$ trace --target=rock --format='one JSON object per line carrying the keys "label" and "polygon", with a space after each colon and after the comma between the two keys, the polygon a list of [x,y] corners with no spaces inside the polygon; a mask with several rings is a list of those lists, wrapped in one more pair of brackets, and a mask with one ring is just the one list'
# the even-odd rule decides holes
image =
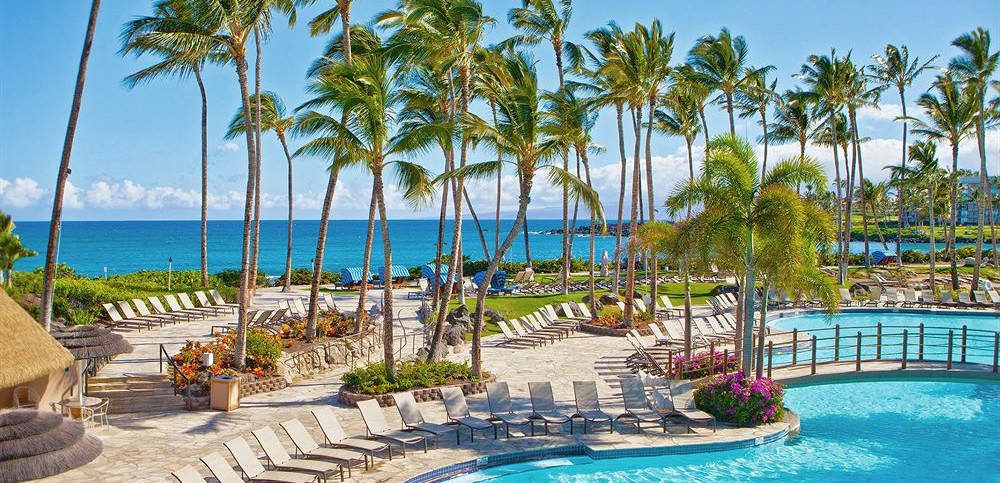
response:
{"label": "rock", "polygon": [[428,325],[433,325],[429,324],[433,315],[433,311],[430,306],[426,299],[421,301],[421,305],[416,312],[417,317],[419,321],[423,324]]}
{"label": "rock", "polygon": [[484,311],[484,318],[487,320],[485,321],[497,324],[501,321],[507,321],[507,319],[500,313],[494,309],[489,308]]}
{"label": "rock", "polygon": [[450,325],[462,325],[467,331],[471,326],[471,318],[469,310],[464,304],[449,312],[446,318],[446,322]]}
{"label": "rock", "polygon": [[[590,305],[590,298],[589,294],[582,296],[582,298],[581,303],[589,307]],[[599,300],[604,297],[599,297],[599,298],[596,304],[596,307],[599,311],[603,306],[602,302]]]}
{"label": "rock", "polygon": [[599,298],[599,302],[604,305],[614,305],[621,301],[618,295],[609,293],[605,293],[607,294],[602,294]]}
{"label": "rock", "polygon": [[451,324],[446,327],[443,336],[443,340],[447,346],[457,346],[465,344],[467,331],[466,328],[458,324]]}

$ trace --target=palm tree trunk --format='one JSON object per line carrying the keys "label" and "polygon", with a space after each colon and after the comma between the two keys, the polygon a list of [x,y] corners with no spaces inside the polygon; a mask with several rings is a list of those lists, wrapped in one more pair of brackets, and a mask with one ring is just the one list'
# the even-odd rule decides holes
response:
{"label": "palm tree trunk", "polygon": [[621,164],[621,169],[620,186],[617,211],[616,230],[616,240],[614,254],[614,276],[613,285],[615,294],[619,294],[621,262],[621,248],[623,217],[623,210],[625,199],[625,188],[627,176],[627,162],[624,139],[623,116],[623,105],[620,103],[615,103],[618,134],[618,141]]}
{"label": "palm tree trunk", "polygon": [[982,262],[984,235],[985,212],[989,196],[990,187],[987,172],[984,125],[983,121],[986,114],[984,104],[985,90],[979,89],[979,115],[976,121],[976,134],[978,150],[980,158],[980,185],[978,202],[976,246],[976,263],[973,270],[972,290],[979,289],[980,274]]}
{"label": "palm tree trunk", "polygon": [[929,277],[929,285],[932,292],[936,289],[936,273],[935,269],[936,257],[936,241],[935,230],[934,207],[935,193],[934,184],[932,184],[937,182],[933,178],[930,182],[928,210],[930,231],[929,244],[929,266],[930,270]]}
{"label": "palm tree trunk", "polygon": [[[370,203],[365,245],[364,249],[360,283],[359,286],[359,299],[356,312],[358,316],[355,322],[358,329],[362,327],[368,288],[368,281],[370,277],[371,269],[371,253],[374,241],[374,228],[377,205],[377,195],[375,191],[375,185],[377,180],[373,179],[372,192]],[[391,267],[386,267],[387,273],[391,273]]]}
{"label": "palm tree trunk", "polygon": [[768,279],[764,276],[762,287],[762,301],[760,309],[760,315],[761,323],[757,329],[757,345],[756,368],[755,376],[759,378],[763,377],[764,361],[764,352],[766,329],[765,331],[767,316],[767,296],[769,289]]}
{"label": "palm tree trunk", "polygon": [[504,239],[499,250],[495,252],[486,271],[485,282],[479,288],[477,292],[475,312],[472,319],[473,325],[471,356],[471,364],[472,372],[475,377],[482,377],[482,356],[481,352],[483,319],[486,307],[485,303],[490,281],[498,268],[501,260],[505,253],[512,246],[525,219],[533,181],[531,173],[525,173],[520,179],[518,210],[512,227]]}
{"label": "palm tree trunk", "polygon": [[69,168],[73,143],[81,105],[87,69],[100,6],[100,0],[93,0],[90,13],[77,75],[71,109],[62,151],[54,196],[46,256],[41,301],[40,322],[47,330],[51,330],[53,300],[54,294],[57,257],[57,249],[60,237],[62,208],[66,182],[70,172]]}
{"label": "palm tree trunk", "polygon": [[704,105],[702,104],[698,106],[698,111],[702,126],[703,135],[705,143],[705,156],[707,159],[708,152],[709,134],[707,126],[707,122],[704,111]]}
{"label": "palm tree trunk", "polygon": [[952,143],[952,161],[951,200],[951,211],[948,244],[951,272],[952,290],[958,290],[959,288],[956,253],[956,228],[958,213],[958,193],[957,191],[959,179],[958,172],[958,157],[959,147],[957,142]]}
{"label": "palm tree trunk", "polygon": [[[907,135],[908,131],[907,120],[905,96],[903,86],[899,86],[898,89],[901,102],[903,123],[901,165],[901,172],[905,172],[907,153]],[[897,196],[898,204],[897,223],[896,250],[897,256],[901,255],[901,243],[902,221],[904,209],[904,190],[898,188]],[[902,264],[901,257],[896,258],[900,258],[899,263]]]}
{"label": "palm tree trunk", "polygon": [[[384,285],[382,310],[383,314],[383,356],[387,375],[391,381],[395,374],[394,357],[395,357],[393,332],[394,328],[393,298],[393,290],[391,279],[382,284]],[[375,185],[374,190],[376,194],[383,245],[384,257],[384,264],[387,274],[391,274],[392,256],[388,221],[383,192],[382,175],[378,166],[375,176]]]}
{"label": "palm tree trunk", "polygon": [[[526,268],[530,269],[533,268],[531,255],[530,248],[530,243],[528,221],[525,213],[525,218],[523,224],[523,235],[525,247],[525,252]],[[521,175],[519,174],[519,183],[523,183],[523,180],[520,179]]]}
{"label": "palm tree trunk", "polygon": [[763,160],[761,172],[761,179],[763,180],[766,173],[767,164],[768,158],[768,134],[766,118],[766,110],[760,110],[761,119],[761,123],[763,132]]}
{"label": "palm tree trunk", "polygon": [[[572,262],[573,246],[575,241],[580,199],[578,197],[574,202],[572,220],[570,226],[568,251]],[[582,179],[580,155],[579,152],[574,149],[574,153],[576,160],[576,174],[577,178]]]}
{"label": "palm tree trunk", "polygon": [[[589,271],[588,283],[589,307],[592,316],[592,320],[596,320],[598,316],[596,293],[595,270],[595,230],[596,218],[591,210],[590,215],[589,238],[588,248],[589,252],[589,261],[588,265]],[[583,165],[587,186],[592,188],[592,184],[588,156],[585,147],[576,151],[580,154],[580,158]]]}
{"label": "palm tree trunk", "polygon": [[744,373],[748,373],[752,369],[753,347],[754,312],[755,284],[753,230],[752,226],[748,221],[747,228],[747,246],[744,263],[746,268],[744,292],[743,326],[742,339],[741,343],[742,367]]}
{"label": "palm tree trunk", "polygon": [[[869,229],[866,205],[864,184],[865,178],[863,172],[863,161],[861,144],[857,128],[856,114],[852,108],[851,114],[852,140],[859,180],[858,184],[859,188],[859,203],[862,209],[863,234],[864,246],[864,261],[866,270],[870,270],[870,258]],[[899,252],[896,257],[899,258]]]}
{"label": "palm tree trunk", "polygon": [[[440,282],[442,277],[442,262],[445,220],[447,214],[448,198],[450,183],[443,183],[442,203],[439,221],[439,226],[435,262],[435,269],[433,285],[434,289],[432,305],[432,310],[437,312],[434,329],[427,357],[428,362],[436,359],[437,348],[440,344],[443,336],[443,331],[448,302],[446,298],[439,298],[442,292],[447,290],[450,299],[450,289],[444,286],[453,285],[455,273],[450,271],[443,286]],[[453,159],[454,155],[453,148],[449,147],[444,152],[446,172],[453,169]]]}
{"label": "palm tree trunk", "polygon": [[734,117],[733,102],[733,94],[729,91],[725,92],[726,103],[726,107],[728,115],[730,127],[730,131],[731,135],[736,136],[735,129]]}
{"label": "palm tree trunk", "polygon": [[[502,189],[502,163],[501,168],[497,170],[497,180],[495,220],[494,247],[494,253],[499,249],[500,237],[501,187]],[[489,102],[491,108],[493,124],[495,128],[498,125],[496,104],[491,98]]]}
{"label": "palm tree trunk", "polygon": [[198,85],[202,103],[201,124],[201,241],[201,279],[202,287],[208,287],[207,234],[208,177],[208,107],[206,89],[201,74],[201,67],[197,64],[193,64],[194,75]]}
{"label": "palm tree trunk", "polygon": [[835,200],[836,206],[837,230],[837,248],[838,282],[839,285],[844,285],[846,281],[846,268],[843,262],[843,253],[846,248],[844,245],[843,228],[843,214],[841,190],[841,182],[838,155],[838,148],[835,113],[830,113],[829,122],[832,135],[832,141],[835,172],[835,176],[836,196]]}
{"label": "palm tree trunk", "polygon": [[288,168],[288,213],[287,236],[286,264],[284,278],[283,292],[291,291],[291,273],[293,241],[293,171],[292,158],[290,154],[284,132],[282,131],[276,131],[286,157]]}
{"label": "palm tree trunk", "polygon": [[638,231],[639,203],[641,199],[640,192],[641,183],[640,178],[641,171],[640,164],[640,157],[641,131],[639,123],[641,119],[641,106],[637,106],[632,109],[632,121],[635,139],[634,146],[631,202],[630,232],[627,253],[627,269],[623,318],[623,322],[626,327],[633,327],[634,323],[633,318],[636,278],[635,268],[637,256],[637,248],[634,241]]}
{"label": "palm tree trunk", "polygon": [[850,266],[850,245],[853,239],[852,232],[852,222],[854,191],[854,177],[856,173],[856,156],[852,155],[850,166],[848,163],[848,139],[843,146],[843,153],[845,166],[845,172],[848,178],[845,193],[845,213],[844,242],[845,250],[843,254],[845,268]]}
{"label": "palm tree trunk", "polygon": [[[879,238],[881,244],[884,250],[888,250],[887,244],[884,237],[880,227],[880,223],[877,211],[875,205],[871,203],[871,209],[877,234]],[[897,253],[897,258],[899,258],[900,253]]]}
{"label": "palm tree trunk", "polygon": [[[656,97],[651,95],[649,101],[647,119],[645,147],[646,178],[649,220],[651,222],[655,222],[655,209],[652,166],[651,142],[654,120],[654,114],[656,103]],[[658,257],[655,251],[651,251],[650,282],[650,302],[648,306],[649,313],[655,318],[657,304],[658,268]]]}
{"label": "palm tree trunk", "polygon": [[[569,195],[568,186],[563,185],[562,190],[563,194],[562,211],[562,265],[560,277],[562,287],[561,290],[563,295],[567,295],[569,286],[570,261],[569,232],[569,216],[568,205]],[[569,168],[568,163],[568,149],[562,149],[563,170],[568,172]],[[487,283],[491,279],[486,279]]]}
{"label": "palm tree trunk", "polygon": [[481,243],[484,255],[484,260],[488,260],[490,256],[488,247],[483,230],[466,188],[463,187],[466,205],[469,209]]}
{"label": "palm tree trunk", "polygon": [[255,104],[254,108],[255,112],[254,133],[256,168],[254,194],[254,221],[252,246],[251,279],[252,283],[251,288],[252,295],[256,295],[258,268],[260,231],[261,189],[262,144],[261,139],[261,102],[260,98],[261,90],[262,48],[258,29],[254,28],[255,50]]}
{"label": "palm tree trunk", "polygon": [[250,288],[251,281],[250,254],[251,232],[254,197],[254,190],[256,185],[257,169],[255,143],[251,113],[246,60],[245,56],[234,58],[241,91],[248,158],[248,173],[244,212],[243,237],[241,261],[241,275],[238,302],[238,319],[236,340],[234,344],[234,355],[233,366],[239,370],[244,366],[246,357],[247,311],[252,303]]}

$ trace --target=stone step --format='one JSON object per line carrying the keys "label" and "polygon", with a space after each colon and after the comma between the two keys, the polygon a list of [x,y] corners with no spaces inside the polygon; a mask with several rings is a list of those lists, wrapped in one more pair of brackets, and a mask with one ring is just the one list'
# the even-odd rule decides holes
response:
{"label": "stone step", "polygon": [[116,399],[112,399],[108,407],[112,413],[128,413],[183,409],[183,398],[172,394],[167,395],[148,396],[130,397],[120,397]]}
{"label": "stone step", "polygon": [[171,387],[170,381],[153,381],[131,382],[127,383],[119,382],[107,382],[107,383],[88,381],[88,392],[114,390],[136,390],[155,389]]}
{"label": "stone step", "polygon": [[99,376],[88,378],[89,383],[106,383],[129,382],[169,381],[165,375],[158,374],[154,375],[136,375],[114,376],[105,377]]}
{"label": "stone step", "polygon": [[174,396],[174,390],[172,386],[167,385],[153,388],[135,389],[131,388],[117,389],[105,389],[95,390],[92,388],[88,388],[88,395],[96,397],[111,398],[113,401],[120,398],[130,398],[150,396],[161,396],[165,395]]}

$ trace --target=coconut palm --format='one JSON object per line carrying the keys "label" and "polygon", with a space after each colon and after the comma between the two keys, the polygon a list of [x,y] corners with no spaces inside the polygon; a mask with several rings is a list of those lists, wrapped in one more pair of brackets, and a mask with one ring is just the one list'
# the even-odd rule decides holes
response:
{"label": "coconut palm", "polygon": [[[283,291],[289,291],[291,287],[291,274],[293,230],[293,172],[292,157],[287,144],[287,135],[294,124],[295,116],[287,115],[284,103],[276,93],[268,91],[263,91],[260,96],[260,127],[265,132],[274,132],[282,147],[286,158],[288,168],[287,189],[288,222],[287,233],[286,268],[285,266]],[[238,109],[231,121],[225,139],[234,139],[242,135],[246,130],[244,123],[245,117],[241,109]]]}
{"label": "coconut palm", "polygon": [[[477,376],[482,374],[481,348],[483,317],[486,307],[485,301],[490,282],[502,259],[513,243],[521,228],[530,198],[535,175],[543,171],[548,173],[550,181],[558,185],[568,185],[571,196],[578,197],[599,222],[603,219],[603,210],[595,191],[567,171],[549,163],[558,155],[561,146],[559,141],[545,136],[543,127],[546,117],[541,110],[541,94],[533,61],[524,54],[504,54],[503,62],[488,67],[493,81],[485,84],[491,98],[497,101],[498,123],[494,125],[475,116],[469,115],[469,133],[476,141],[484,144],[500,155],[508,163],[512,163],[519,174],[519,189],[518,208],[514,224],[505,236],[500,248],[492,255],[484,280],[477,293],[477,303],[473,320],[474,327],[472,341],[472,370]],[[440,177],[441,181],[462,177],[485,178],[494,176],[499,163],[495,162],[470,163]]]}
{"label": "coconut palm", "polygon": [[[173,52],[201,52],[217,50],[226,52],[228,61],[235,65],[245,118],[248,164],[248,176],[244,212],[243,238],[237,336],[234,346],[234,366],[241,369],[245,362],[246,314],[251,301],[250,284],[256,282],[250,278],[253,268],[251,264],[251,229],[253,218],[257,169],[254,130],[250,118],[251,105],[248,80],[246,43],[256,30],[267,31],[270,25],[270,2],[266,0],[249,0],[241,2],[228,2],[220,0],[209,0],[192,5],[191,14],[184,17],[170,17],[154,16],[138,18],[124,29],[134,37],[150,45]],[[131,43],[138,40],[126,38],[123,43]]]}
{"label": "coconut palm", "polygon": [[[122,46],[121,55],[132,53],[138,57],[147,56],[155,56],[159,61],[124,78],[123,83],[129,90],[162,77],[172,77],[183,81],[192,76],[197,83],[201,100],[201,282],[204,287],[208,285],[207,238],[208,171],[208,107],[206,90],[202,77],[202,72],[206,60],[218,60],[221,56],[219,52],[190,52],[166,50],[144,42],[129,32],[123,32],[122,36],[133,41]],[[166,17],[186,17],[190,11],[190,3],[183,0],[161,0],[153,5],[154,15]]]}
{"label": "coconut palm", "polygon": [[10,215],[0,210],[0,284],[5,284],[8,288],[12,287],[12,272],[16,261],[20,259],[37,256],[37,252],[24,247],[19,236],[13,233],[16,226]]}
{"label": "coconut palm", "polygon": [[[845,231],[850,238],[852,220],[855,179],[855,173],[859,180],[857,186],[863,186],[864,180],[862,153],[861,147],[862,141],[858,131],[857,113],[858,109],[869,106],[877,106],[881,89],[877,87],[870,87],[861,68],[855,66],[848,55],[843,61],[844,65],[846,92],[845,105],[847,110],[850,127],[849,137],[851,146],[851,166],[848,178],[848,197],[846,210],[848,214],[846,221]],[[865,190],[859,188],[857,192],[862,209],[862,214],[864,253],[864,263],[866,269],[870,269],[869,231],[865,199]]]}
{"label": "coconut palm", "polygon": [[953,175],[958,172],[958,159],[960,142],[974,132],[977,107],[974,97],[969,95],[970,86],[963,88],[952,72],[938,75],[933,87],[936,93],[926,93],[921,96],[917,103],[924,112],[926,120],[914,118],[909,119],[914,125],[911,132],[934,142],[948,142],[951,148],[953,177],[951,185],[950,208],[951,214],[949,222],[947,243],[950,257],[952,290],[958,290],[958,275],[955,251],[956,228],[958,199],[958,177]]}
{"label": "coconut palm", "polygon": [[[554,53],[560,89],[565,88],[563,57],[566,46],[565,34],[572,16],[572,0],[522,0],[522,7],[511,9],[508,13],[508,21],[522,33],[514,36],[503,43],[508,47],[536,45],[545,39],[550,42]],[[572,240],[570,236],[569,215],[569,193],[565,186],[563,192],[563,232],[562,269],[561,273],[563,295],[567,294],[569,289],[570,260],[572,253]],[[564,171],[568,169],[568,151],[562,153]]]}
{"label": "coconut palm", "polygon": [[688,55],[688,63],[693,67],[696,80],[712,91],[720,91],[721,93],[716,102],[724,106],[729,117],[730,133],[735,135],[734,98],[737,91],[748,78],[747,74],[751,72],[746,65],[749,57],[747,42],[743,36],[733,36],[727,28],[723,27],[717,36],[708,35],[698,39]]}
{"label": "coconut palm", "polygon": [[937,144],[929,139],[912,144],[909,148],[909,160],[915,163],[908,167],[890,167],[893,180],[901,191],[901,185],[905,183],[920,187],[921,191],[926,190],[929,230],[929,283],[931,291],[936,289],[936,262],[935,209],[940,193],[938,189],[942,182],[946,179],[946,175],[940,167],[936,152]]}
{"label": "coconut palm", "polygon": [[784,94],[775,97],[776,105],[774,119],[770,125],[771,128],[768,133],[768,141],[780,143],[797,142],[800,148],[800,156],[805,156],[805,149],[813,133],[813,121],[809,104],[808,94],[797,88],[796,90],[786,90]]}
{"label": "coconut palm", "polygon": [[[903,119],[902,138],[902,149],[900,166],[905,169],[907,158],[907,137],[908,129],[907,122],[905,90],[919,74],[930,67],[936,56],[921,64],[917,57],[910,61],[907,45],[896,46],[892,44],[887,44],[884,49],[884,54],[874,54],[872,58],[875,64],[867,66],[869,77],[884,89],[895,87],[899,96]],[[897,195],[898,209],[897,224],[896,253],[899,254],[901,249],[902,216],[905,199],[904,193],[900,192]]]}
{"label": "coconut palm", "polygon": [[883,234],[880,227],[879,208],[885,205],[888,199],[888,194],[887,190],[889,185],[886,181],[875,183],[867,179],[863,179],[859,190],[864,192],[858,197],[864,200],[862,208],[865,212],[871,211],[872,217],[879,240],[884,250],[888,250],[888,246],[885,241]]}
{"label": "coconut palm", "polygon": [[[403,74],[383,52],[354,58],[351,64],[331,65],[310,85],[309,91],[316,96],[301,106],[304,110],[297,120],[296,129],[303,134],[317,136],[304,144],[297,152],[334,159],[331,169],[339,170],[353,166],[360,166],[372,173],[374,194],[377,201],[384,255],[383,263],[388,273],[392,264],[392,251],[390,241],[390,228],[384,197],[383,178],[387,169],[394,170],[398,186],[406,198],[416,205],[432,195],[432,186],[426,168],[397,158],[412,152],[423,152],[438,139],[437,125],[398,133],[397,111],[403,104],[401,93]],[[384,360],[388,377],[395,375],[393,290],[392,283],[384,283],[382,307]],[[336,114],[349,113],[347,124],[341,122]],[[335,115],[319,112],[319,108],[329,108]]]}
{"label": "coconut palm", "polygon": [[972,288],[979,288],[980,269],[982,258],[983,232],[985,221],[984,216],[985,208],[992,205],[990,198],[990,184],[987,174],[987,163],[985,141],[985,124],[987,117],[987,91],[991,78],[997,71],[1000,60],[1000,51],[991,52],[990,32],[986,29],[980,27],[975,30],[961,35],[951,43],[963,53],[949,61],[949,66],[968,87],[967,91],[976,107],[975,132],[980,160],[977,234],[976,243],[976,263],[973,269]]}
{"label": "coconut palm", "polygon": [[[686,181],[677,184],[667,201],[667,208],[676,214],[690,203],[702,204],[703,209],[685,224],[680,234],[689,250],[708,256],[743,277],[740,289],[744,309],[742,318],[737,319],[737,351],[742,355],[742,366],[746,372],[751,369],[753,343],[755,278],[759,272],[758,263],[767,260],[761,267],[783,265],[785,272],[800,272],[807,263],[802,256],[810,251],[803,248],[811,242],[802,229],[810,221],[806,204],[795,192],[795,185],[802,183],[822,188],[826,183],[821,164],[810,158],[796,157],[778,162],[762,177],[753,147],[747,141],[732,135],[721,135],[710,140],[709,155],[703,162],[702,173],[693,183]],[[786,261],[776,260],[787,255]]]}
{"label": "coconut palm", "polygon": [[736,106],[740,112],[740,118],[748,118],[759,115],[759,123],[763,132],[760,141],[763,145],[762,171],[766,173],[768,157],[768,130],[767,113],[773,100],[777,95],[775,91],[777,82],[773,80],[769,83],[766,74],[775,67],[769,66],[760,70],[753,67],[748,68],[749,73],[746,80],[737,91],[735,97]]}
{"label": "coconut palm", "polygon": [[690,64],[682,64],[674,69],[673,78],[674,84],[683,84],[685,89],[689,94],[693,102],[697,105],[698,115],[701,122],[703,139],[705,144],[706,154],[709,137],[710,139],[705,112],[705,106],[712,92],[712,90],[698,79],[699,75]]}
{"label": "coconut palm", "polygon": [[57,251],[60,236],[62,208],[67,180],[70,173],[70,159],[83,93],[90,54],[101,0],[92,0],[86,33],[76,79],[73,98],[56,181],[43,276],[43,284],[40,305],[40,322],[48,331],[51,327],[52,309],[54,295]]}
{"label": "coconut palm", "polygon": [[830,55],[811,54],[806,63],[802,66],[799,76],[808,87],[808,99],[815,104],[817,115],[827,117],[828,128],[832,136],[831,143],[836,171],[836,196],[838,236],[838,283],[842,285],[846,282],[848,243],[842,225],[844,215],[841,206],[841,181],[839,173],[838,147],[839,145],[838,130],[835,126],[840,112],[846,103],[848,84],[854,69],[845,62],[846,59],[838,59],[835,50],[831,50]]}

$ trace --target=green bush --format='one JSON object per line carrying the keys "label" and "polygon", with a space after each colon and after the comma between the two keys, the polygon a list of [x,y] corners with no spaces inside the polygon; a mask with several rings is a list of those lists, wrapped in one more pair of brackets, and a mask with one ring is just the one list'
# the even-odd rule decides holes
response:
{"label": "green bush", "polygon": [[[291,271],[291,275],[290,277],[292,285],[308,285],[312,283],[312,271],[305,268],[296,268]],[[341,274],[323,270],[320,279],[321,284],[330,284],[339,283],[341,280]],[[275,280],[275,286],[284,286],[284,274]]]}
{"label": "green bush", "polygon": [[247,358],[249,365],[255,365],[265,370],[269,370],[274,369],[282,353],[282,347],[280,339],[274,336],[265,330],[261,329],[255,329],[247,332],[246,347]]}
{"label": "green bush", "polygon": [[361,394],[378,395],[409,390],[416,388],[424,388],[435,387],[453,383],[462,383],[478,380],[472,376],[472,371],[467,363],[458,363],[447,361],[440,361],[431,363],[419,362],[404,362],[397,365],[395,378],[391,379],[387,376],[384,362],[373,363],[363,368],[354,369],[343,376],[344,383],[348,390]]}
{"label": "green bush", "polygon": [[[217,273],[212,276],[218,280],[220,285],[229,287],[238,288],[240,285],[241,272],[239,270],[231,269],[227,269]],[[269,285],[266,272],[258,271],[257,278],[257,286],[260,287]]]}

